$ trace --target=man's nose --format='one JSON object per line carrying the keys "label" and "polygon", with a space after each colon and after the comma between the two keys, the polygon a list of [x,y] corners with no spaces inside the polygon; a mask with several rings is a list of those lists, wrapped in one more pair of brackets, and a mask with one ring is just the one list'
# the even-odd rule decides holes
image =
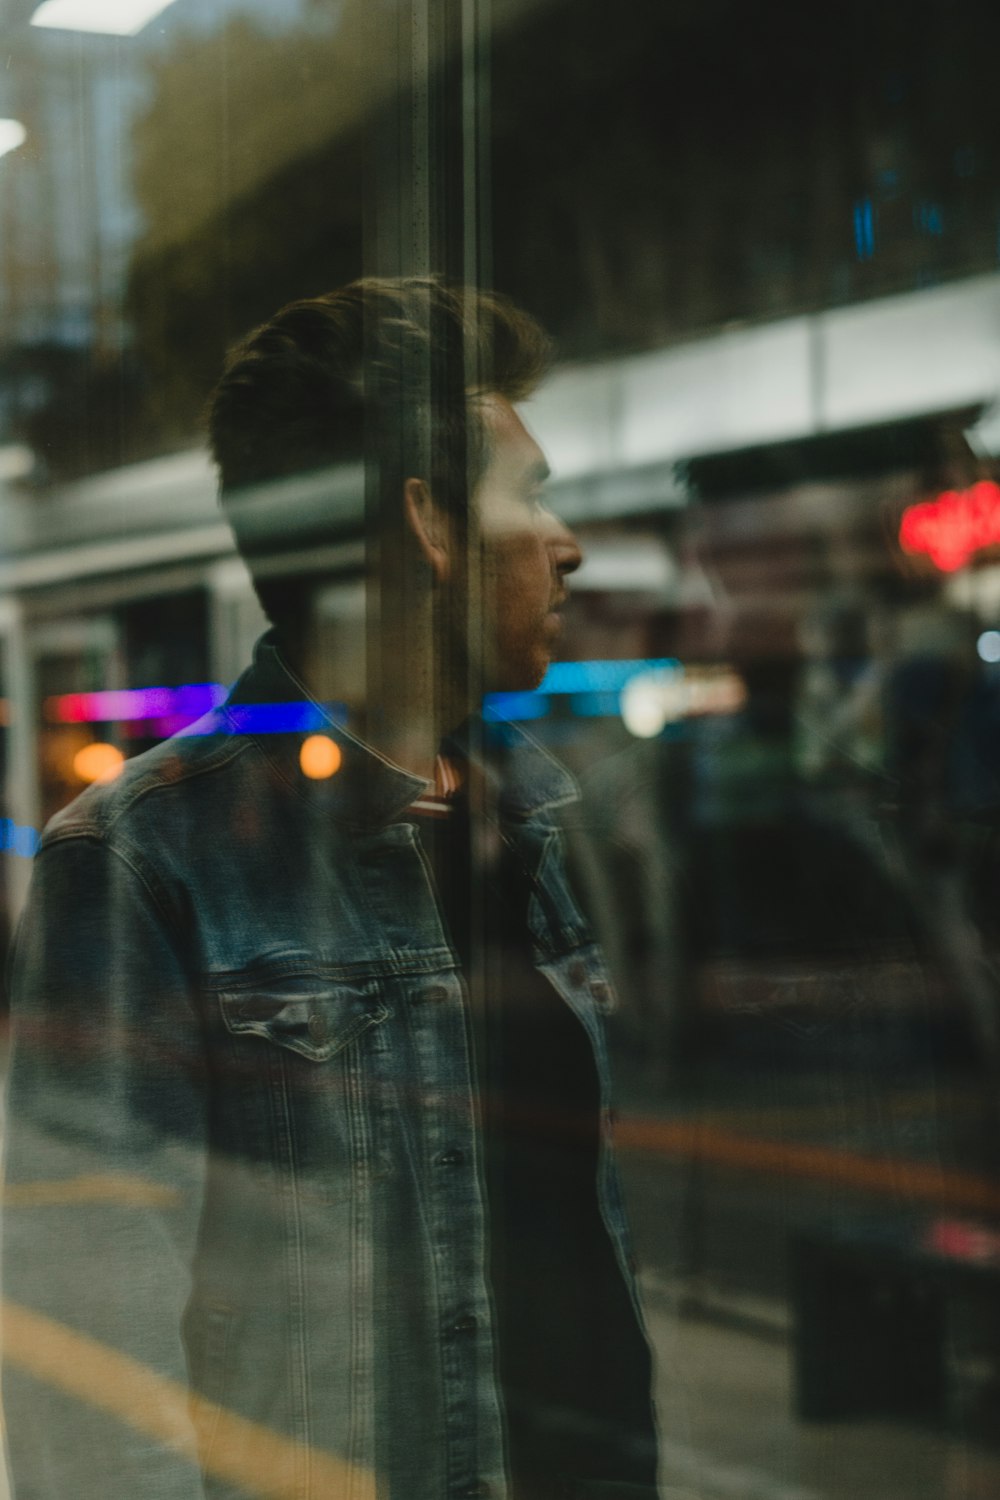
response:
{"label": "man's nose", "polygon": [[565,576],[577,570],[583,561],[583,554],[575,535],[566,524],[549,512],[552,530],[549,545],[555,571],[561,576]]}

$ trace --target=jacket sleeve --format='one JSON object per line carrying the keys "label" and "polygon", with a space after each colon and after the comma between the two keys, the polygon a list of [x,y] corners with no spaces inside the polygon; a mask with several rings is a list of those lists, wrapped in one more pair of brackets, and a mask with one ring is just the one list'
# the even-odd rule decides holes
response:
{"label": "jacket sleeve", "polygon": [[188,1405],[180,1321],[187,1301],[205,1170],[205,1066],[201,1031],[182,955],[182,940],[136,861],[93,837],[73,835],[45,841],[37,858],[29,901],[15,943],[11,969],[11,1022],[3,1231],[3,1393],[13,1500],[107,1500],[111,1496],[142,1496],[146,1500],[200,1500],[202,1490]]}

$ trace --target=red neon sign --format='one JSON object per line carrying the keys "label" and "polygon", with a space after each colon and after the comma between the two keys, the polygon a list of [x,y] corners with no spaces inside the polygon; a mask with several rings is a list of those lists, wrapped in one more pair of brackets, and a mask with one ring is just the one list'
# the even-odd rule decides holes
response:
{"label": "red neon sign", "polygon": [[981,481],[965,491],[946,491],[933,500],[912,505],[902,515],[898,539],[903,550],[911,554],[927,554],[940,570],[950,572],[959,569],[979,550],[1000,543],[1000,485],[991,481]]}

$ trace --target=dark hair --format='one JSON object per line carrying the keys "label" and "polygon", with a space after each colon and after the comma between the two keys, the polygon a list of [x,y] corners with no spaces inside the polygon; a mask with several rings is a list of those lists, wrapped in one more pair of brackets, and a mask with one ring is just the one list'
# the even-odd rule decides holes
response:
{"label": "dark hair", "polygon": [[536,322],[499,294],[448,285],[433,276],[395,279],[365,278],[329,293],[287,305],[233,348],[208,410],[210,441],[220,476],[220,497],[253,573],[255,548],[241,532],[239,506],[231,503],[239,492],[274,480],[364,460],[370,484],[374,465],[382,503],[397,502],[405,477],[423,477],[440,503],[461,514],[488,460],[486,432],[469,396],[490,391],[516,401],[530,394],[546,370],[551,354],[548,337]]}

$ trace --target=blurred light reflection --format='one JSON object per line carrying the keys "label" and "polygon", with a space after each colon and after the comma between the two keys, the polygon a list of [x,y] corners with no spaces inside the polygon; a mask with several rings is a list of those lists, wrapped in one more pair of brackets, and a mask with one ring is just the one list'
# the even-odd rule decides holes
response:
{"label": "blurred light reflection", "polygon": [[854,222],[855,244],[857,258],[862,261],[872,259],[875,251],[875,226],[873,205],[871,198],[863,198],[854,205]]}
{"label": "blurred light reflection", "polygon": [[338,745],[326,735],[314,734],[307,737],[302,744],[299,757],[301,770],[306,777],[313,780],[322,780],[330,778],[339,770],[342,760],[342,755]]}
{"label": "blurred light reflection", "polygon": [[256,704],[235,704],[226,709],[226,720],[220,724],[215,715],[185,731],[189,734],[224,732],[233,734],[302,733],[327,730],[331,723],[343,725],[348,717],[346,705],[339,703],[317,704],[308,699],[287,702]]}
{"label": "blurred light reflection", "polygon": [[200,717],[223,702],[228,690],[219,684],[193,684],[174,688],[160,687],[67,694],[45,700],[45,715],[51,721],[68,724],[125,722],[164,718],[183,718],[189,722]]}
{"label": "blurred light reflection", "polygon": [[0,850],[24,858],[32,858],[37,851],[39,840],[39,833],[31,826],[19,825],[9,818],[0,818]]}
{"label": "blurred light reflection", "polygon": [[941,571],[952,572],[965,565],[977,551],[1000,543],[1000,485],[984,479],[965,491],[946,491],[933,500],[912,505],[904,511],[899,527],[899,541],[903,550],[911,554],[925,553]]}
{"label": "blurred light reflection", "polygon": [[1000,661],[1000,630],[986,630],[977,639],[977,652],[982,661],[988,663],[995,663]]}
{"label": "blurred light reflection", "polygon": [[[0,482],[10,482],[26,478],[33,472],[35,465],[35,454],[29,445],[18,443],[0,445]],[[18,124],[13,121],[0,121],[0,146],[2,146],[2,138],[5,127]],[[8,150],[16,149],[15,144],[6,148]],[[0,154],[6,154],[1,149]]]}
{"label": "blurred light reflection", "polygon": [[565,699],[574,717],[622,717],[627,729],[638,737],[654,737],[670,724],[690,717],[738,712],[746,702],[746,689],[741,676],[728,666],[685,667],[675,659],[635,659],[553,663],[538,690],[531,692],[489,694],[484,700],[484,718],[491,723],[518,722],[542,719],[550,713],[553,697]]}
{"label": "blurred light reflection", "polygon": [[84,747],[75,754],[73,761],[73,769],[79,779],[87,783],[111,781],[119,775],[124,765],[124,756],[118,748],[106,742],[94,742]]}
{"label": "blurred light reflection", "polygon": [[134,36],[171,4],[174,0],[46,0],[32,15],[31,24],[37,27],[122,36]]}
{"label": "blurred light reflection", "polygon": [[9,119],[0,119],[0,157],[15,150],[23,144],[27,138],[27,132],[25,127],[20,121]]}

